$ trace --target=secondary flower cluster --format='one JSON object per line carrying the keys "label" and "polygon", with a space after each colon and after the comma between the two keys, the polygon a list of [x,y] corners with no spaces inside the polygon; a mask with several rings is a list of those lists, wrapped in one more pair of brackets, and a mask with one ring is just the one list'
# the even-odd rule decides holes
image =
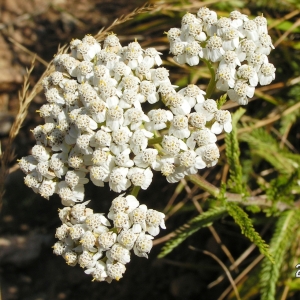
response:
{"label": "secondary flower cluster", "polygon": [[230,99],[244,105],[248,103],[248,98],[252,98],[258,82],[262,85],[270,84],[275,77],[275,69],[274,65],[268,62],[267,56],[274,47],[267,29],[267,20],[262,16],[258,16],[253,20],[249,20],[247,16],[237,11],[231,12],[229,18],[225,17],[218,18],[216,13],[210,10],[206,7],[201,7],[196,16],[190,13],[185,14],[182,19],[181,29],[177,28],[172,28],[166,33],[170,42],[170,51],[174,56],[175,61],[181,64],[186,63],[192,66],[199,64],[200,59],[218,63],[216,75],[216,86],[219,90],[226,91]]}
{"label": "secondary flower cluster", "polygon": [[160,227],[165,229],[164,218],[164,214],[148,208],[144,205],[139,205],[139,201],[135,197],[130,195],[125,197],[122,194],[113,200],[108,216],[113,221],[114,227],[110,229],[110,223],[106,217],[99,213],[93,213],[93,209],[85,208],[89,201],[69,207],[65,207],[59,211],[59,216],[63,224],[57,228],[56,236],[59,240],[53,247],[55,255],[60,255],[65,259],[68,265],[73,266],[78,264],[85,269],[85,274],[91,274],[96,281],[106,281],[110,283],[113,280],[119,280],[123,275],[126,269],[125,264],[130,263],[130,250],[133,250],[134,254],[140,257],[147,257],[152,247],[152,238],[159,233]]}
{"label": "secondary flower cluster", "polygon": [[[57,55],[54,60],[56,71],[42,81],[47,101],[38,111],[45,120],[45,124],[37,126],[33,131],[37,143],[32,150],[32,155],[22,158],[19,163],[21,169],[26,173],[25,184],[47,199],[55,193],[59,195],[64,205],[71,206],[84,200],[84,185],[90,180],[85,177],[88,173],[91,181],[97,186],[103,187],[106,181],[112,190],[119,193],[126,190],[132,185],[147,189],[151,183],[153,175],[152,170],[161,171],[169,182],[177,182],[186,175],[197,173],[199,169],[215,165],[220,157],[215,134],[231,131],[231,116],[229,111],[218,109],[215,100],[204,98],[205,93],[195,85],[191,84],[177,92],[171,83],[167,69],[154,66],[161,64],[160,53],[153,48],[143,50],[137,41],[123,48],[117,37],[111,33],[104,41],[103,48],[92,36],[87,36],[82,40],[73,40],[70,45],[72,53]],[[152,104],[160,100],[165,104],[166,108],[152,109],[146,114],[140,105],[145,102]],[[149,139],[162,137],[156,150],[149,145]]]}

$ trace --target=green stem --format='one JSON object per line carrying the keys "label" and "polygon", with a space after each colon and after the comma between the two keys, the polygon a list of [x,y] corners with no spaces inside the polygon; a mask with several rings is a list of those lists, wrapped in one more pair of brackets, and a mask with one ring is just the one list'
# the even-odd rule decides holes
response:
{"label": "green stem", "polygon": [[217,198],[220,192],[218,188],[211,184],[203,178],[201,176],[195,175],[189,175],[184,177],[189,181],[193,183],[205,191],[206,191],[212,195],[213,196]]}
{"label": "green stem", "polygon": [[209,83],[207,87],[206,94],[206,98],[209,99],[214,91],[216,86],[215,73],[215,71],[213,67],[212,63],[204,59],[203,60],[207,66],[211,74],[211,77]]}
{"label": "green stem", "polygon": [[140,190],[140,186],[134,186],[133,189],[132,189],[130,194],[135,197],[137,197],[138,194]]}
{"label": "green stem", "polygon": [[148,142],[149,145],[158,144],[160,144],[162,142],[163,138],[164,137],[154,137],[156,138],[149,139]]}
{"label": "green stem", "polygon": [[[263,196],[255,196],[243,197],[239,194],[226,192],[225,195],[226,201],[230,202],[234,202],[243,205],[247,206],[251,205],[256,205],[262,207],[271,207],[275,204],[273,202],[267,199],[267,197]],[[189,176],[185,176],[185,179],[191,182],[203,190],[207,192],[213,196],[213,197],[218,198],[218,197],[220,193],[220,189],[210,183],[200,176],[198,175],[187,175]],[[281,202],[277,202],[276,205],[279,210],[291,209],[291,206],[285,203]]]}

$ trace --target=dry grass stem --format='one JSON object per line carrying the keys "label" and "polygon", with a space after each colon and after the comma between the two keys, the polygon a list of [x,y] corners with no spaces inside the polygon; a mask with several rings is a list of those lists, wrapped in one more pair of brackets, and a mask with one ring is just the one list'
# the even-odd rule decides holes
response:
{"label": "dry grass stem", "polygon": [[[203,249],[202,253],[211,257],[220,265],[225,272],[228,278],[235,293],[236,298],[239,300],[241,300],[238,290],[234,281],[230,273],[230,272],[224,263],[216,256],[212,253],[208,251],[204,250]],[[199,251],[199,250],[192,246],[189,246],[190,249],[195,251]],[[221,300],[220,298],[217,300]]]}
{"label": "dry grass stem", "polygon": [[14,39],[10,37],[9,36],[8,40],[19,48],[23,51],[28,54],[34,58],[34,60],[36,60],[43,64],[44,66],[48,67],[49,63],[48,62],[44,60],[36,54],[31,51],[18,42]]}
{"label": "dry grass stem", "polygon": [[[208,226],[208,228],[210,231],[212,235],[217,243],[221,248],[222,250],[228,258],[232,265],[234,265],[235,261],[229,250],[223,243],[220,237],[212,225]],[[192,199],[194,205],[199,213],[200,214],[204,213],[203,212],[203,211],[197,200]]]}
{"label": "dry grass stem", "polygon": [[[243,270],[240,275],[236,277],[236,278],[234,281],[234,286],[236,287],[237,284],[253,269],[264,257],[264,255],[260,254],[255,260],[251,262],[251,263],[248,267]],[[232,283],[221,295],[218,299],[219,300],[223,300],[229,294],[233,287]]]}
{"label": "dry grass stem", "polygon": [[104,39],[108,32],[110,32],[113,28],[130,20],[134,18],[136,15],[152,11],[156,7],[155,5],[151,5],[147,3],[145,3],[142,7],[138,8],[135,9],[135,10],[124,16],[124,15],[116,19],[111,25],[106,28],[103,28],[94,36],[96,40],[100,42],[101,41]]}

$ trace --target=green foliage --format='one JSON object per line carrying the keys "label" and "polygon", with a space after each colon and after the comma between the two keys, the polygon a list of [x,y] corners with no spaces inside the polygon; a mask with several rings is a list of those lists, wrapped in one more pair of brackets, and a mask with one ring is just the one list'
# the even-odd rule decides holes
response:
{"label": "green foliage", "polygon": [[229,169],[230,177],[227,184],[231,191],[237,193],[244,195],[246,194],[246,189],[245,185],[243,181],[243,176],[242,169],[239,158],[240,154],[239,144],[237,137],[237,123],[241,116],[245,113],[245,109],[239,108],[232,116],[232,125],[233,127],[231,132],[226,135],[225,139],[227,160],[230,167]]}
{"label": "green foliage", "polygon": [[271,240],[270,245],[270,252],[274,259],[274,264],[265,258],[263,262],[260,276],[261,292],[261,300],[274,300],[276,293],[276,285],[280,276],[280,270],[284,261],[284,257],[290,246],[294,237],[294,232],[295,226],[299,219],[299,211],[291,210],[282,212],[276,224],[275,231]]}
{"label": "green foliage", "polygon": [[282,175],[270,181],[270,186],[268,186],[266,190],[266,194],[270,200],[274,202],[278,202],[278,201],[287,203],[292,204],[295,199],[295,194],[293,193],[294,187],[300,186],[298,184],[298,183],[300,172],[299,168],[293,174],[292,172],[291,176],[286,176]]}
{"label": "green foliage", "polygon": [[221,109],[222,105],[224,105],[226,103],[227,99],[227,95],[226,93],[223,95],[218,99],[217,99],[216,103],[217,101],[217,108],[220,109]]}
{"label": "green foliage", "polygon": [[[300,116],[300,107],[296,108],[298,109],[295,109],[288,114],[282,116],[280,120],[280,126],[279,131],[282,135],[289,131],[290,129],[295,123]],[[293,86],[289,92],[288,91],[288,96],[290,99],[287,104],[287,107],[291,107],[299,102],[300,98],[300,84],[296,84],[298,85]]]}
{"label": "green foliage", "polygon": [[232,216],[235,222],[236,223],[240,226],[242,234],[243,234],[252,242],[259,248],[260,252],[268,258],[272,264],[273,260],[272,256],[269,251],[268,246],[258,233],[256,232],[250,219],[245,211],[236,204],[232,202],[227,202],[226,207],[228,212],[230,216]]}
{"label": "green foliage", "polygon": [[284,0],[286,1],[278,0],[271,1],[267,0],[252,0],[251,2],[257,7],[262,7],[268,9],[274,9],[278,11],[294,10],[295,9],[300,7],[298,0]]}
{"label": "green foliage", "polygon": [[164,257],[180,244],[187,238],[202,228],[212,225],[213,222],[221,218],[226,215],[226,209],[223,207],[219,207],[217,208],[213,208],[196,217],[192,219],[182,226],[175,231],[175,236],[164,245],[161,252],[158,256],[160,258]]}
{"label": "green foliage", "polygon": [[284,174],[292,174],[300,163],[300,155],[292,153],[285,149],[281,149],[277,140],[268,132],[264,128],[260,128],[251,131],[250,133],[244,133],[240,136],[240,140],[244,141],[248,143],[251,149],[251,153],[253,156],[257,156],[269,162],[279,173]]}

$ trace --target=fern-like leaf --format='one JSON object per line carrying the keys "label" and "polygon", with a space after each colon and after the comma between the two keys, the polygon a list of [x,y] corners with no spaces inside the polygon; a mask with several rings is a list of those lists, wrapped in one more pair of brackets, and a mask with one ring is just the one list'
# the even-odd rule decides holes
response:
{"label": "fern-like leaf", "polygon": [[267,161],[277,169],[280,173],[285,174],[292,174],[298,166],[300,157],[300,155],[292,153],[285,149],[280,149],[278,141],[262,128],[259,128],[248,133],[244,133],[240,136],[240,140],[244,141],[248,143],[251,149],[251,153],[260,157]]}
{"label": "fern-like leaf", "polygon": [[284,259],[284,255],[288,250],[294,237],[294,229],[299,219],[299,212],[294,210],[290,210],[282,213],[279,218],[276,224],[275,231],[271,240],[270,245],[270,252],[274,259],[274,263],[272,263],[268,260],[264,259],[262,266],[260,277],[261,293],[261,300],[274,300],[276,292],[276,284],[279,278],[280,274],[280,270]]}
{"label": "fern-like leaf", "polygon": [[251,221],[246,212],[236,204],[231,202],[227,202],[226,207],[228,212],[230,216],[232,216],[235,222],[236,223],[240,226],[242,234],[246,236],[249,240],[255,244],[263,255],[264,255],[269,259],[272,264],[273,260],[273,259],[269,251],[269,247],[261,237],[255,230]]}
{"label": "fern-like leaf", "polygon": [[239,158],[240,154],[239,144],[237,137],[237,123],[241,116],[245,113],[245,109],[240,108],[233,114],[232,119],[232,131],[226,135],[225,139],[226,147],[226,154],[228,163],[230,168],[229,169],[230,177],[227,184],[231,191],[237,193],[242,194],[242,195],[246,194],[246,188],[243,182],[242,173],[242,169]]}
{"label": "fern-like leaf", "polygon": [[222,207],[213,208],[194,218],[176,230],[175,233],[176,235],[166,243],[162,249],[160,254],[157,256],[160,258],[164,257],[180,244],[187,238],[202,228],[209,226],[215,221],[226,215],[226,208]]}

